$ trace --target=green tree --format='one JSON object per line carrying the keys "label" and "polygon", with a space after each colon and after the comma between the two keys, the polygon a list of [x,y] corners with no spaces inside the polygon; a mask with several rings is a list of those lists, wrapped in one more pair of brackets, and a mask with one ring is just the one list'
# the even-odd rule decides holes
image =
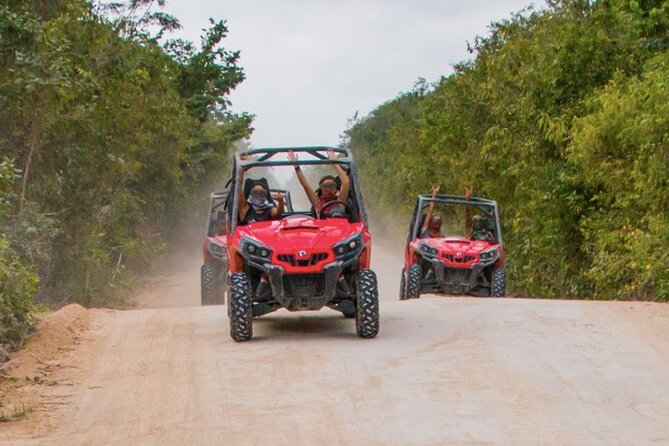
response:
{"label": "green tree", "polygon": [[164,42],[164,34],[180,26],[177,19],[155,9],[165,1],[132,0],[122,4],[100,5],[84,0],[9,0],[0,5],[0,112],[0,231],[3,235],[0,268],[9,271],[8,280],[26,282],[10,284],[25,297],[36,283],[30,274],[38,273],[41,295],[61,302],[71,300],[96,304],[115,294],[131,275],[150,265],[164,249],[185,204],[200,199],[201,190],[227,166],[235,142],[250,135],[252,115],[232,113],[227,95],[245,78],[238,64],[238,52],[226,50],[222,44],[227,32],[224,21],[212,22],[199,47],[187,42]]}
{"label": "green tree", "polygon": [[[478,38],[470,48],[475,58],[457,65],[453,74],[440,80],[433,88],[403,95],[381,106],[349,128],[350,143],[364,166],[376,165],[374,169],[359,169],[364,174],[382,166],[384,183],[380,188],[370,176],[364,181],[376,198],[380,213],[395,213],[398,196],[406,211],[416,194],[428,191],[433,183],[450,193],[461,193],[472,184],[477,194],[496,199],[501,205],[511,288],[515,293],[550,296],[588,296],[595,291],[598,297],[634,296],[613,283],[606,291],[589,271],[600,261],[590,243],[592,235],[584,229],[584,219],[589,219],[594,191],[583,175],[583,167],[570,150],[575,122],[593,108],[589,100],[613,79],[636,78],[644,69],[645,61],[659,53],[666,52],[668,11],[666,2],[632,2],[613,0],[599,2],[569,1],[549,1],[547,10],[528,9],[492,25],[489,36]],[[653,265],[661,265],[660,259],[655,259]],[[632,168],[632,157],[625,166]]]}

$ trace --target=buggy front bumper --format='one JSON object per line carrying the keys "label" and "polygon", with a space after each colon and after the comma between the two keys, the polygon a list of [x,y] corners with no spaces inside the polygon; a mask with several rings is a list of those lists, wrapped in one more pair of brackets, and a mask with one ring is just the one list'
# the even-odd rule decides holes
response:
{"label": "buggy front bumper", "polygon": [[432,272],[434,275],[434,289],[430,291],[437,291],[452,294],[464,294],[470,292],[477,286],[479,277],[483,270],[489,265],[481,263],[476,263],[467,267],[447,267],[442,261],[435,259],[429,259],[432,266]]}
{"label": "buggy front bumper", "polygon": [[277,265],[270,265],[266,267],[272,292],[272,296],[277,302],[290,311],[305,310],[318,310],[329,303],[336,297],[337,283],[343,268],[342,262],[336,261],[325,266],[322,273],[308,274],[286,274],[285,269]]}

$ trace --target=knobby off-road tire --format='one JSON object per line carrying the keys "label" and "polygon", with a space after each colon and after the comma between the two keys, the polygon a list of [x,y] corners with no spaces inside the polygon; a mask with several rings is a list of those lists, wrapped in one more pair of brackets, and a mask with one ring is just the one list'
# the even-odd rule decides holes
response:
{"label": "knobby off-road tire", "polygon": [[414,264],[409,267],[407,274],[406,283],[405,299],[415,299],[420,298],[420,295],[422,287],[422,267],[418,264]]}
{"label": "knobby off-road tire", "polygon": [[201,283],[201,305],[211,305],[215,303],[216,291],[216,270],[215,265],[208,263],[204,263],[201,267],[200,275]]}
{"label": "knobby off-road tire", "polygon": [[225,274],[227,272],[220,273],[219,268],[215,263],[204,263],[201,267],[201,305],[220,305],[224,304],[224,296],[223,292],[224,288],[225,280],[219,280],[219,275]]}
{"label": "knobby off-road tire", "polygon": [[499,268],[494,270],[493,270],[491,291],[490,294],[491,297],[505,297],[505,272],[503,268]]}
{"label": "knobby off-road tire", "polygon": [[375,273],[371,270],[364,269],[359,271],[356,280],[357,299],[356,328],[357,335],[364,338],[371,338],[377,336],[379,329],[379,307],[377,278]]}
{"label": "knobby off-road tire", "polygon": [[252,334],[252,321],[253,317],[252,304],[252,292],[250,278],[246,273],[233,273],[230,277],[229,281],[228,306],[228,312],[230,328],[230,335],[232,339],[238,342],[251,340]]}
{"label": "knobby off-road tire", "polygon": [[401,301],[406,300],[406,269],[402,267],[401,274],[400,282],[399,295],[399,300]]}

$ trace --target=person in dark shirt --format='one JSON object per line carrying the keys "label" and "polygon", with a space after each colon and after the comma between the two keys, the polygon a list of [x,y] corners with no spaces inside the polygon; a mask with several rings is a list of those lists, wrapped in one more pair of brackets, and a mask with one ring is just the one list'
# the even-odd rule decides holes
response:
{"label": "person in dark shirt", "polygon": [[[284,211],[284,199],[283,195],[279,193],[276,197],[277,205],[275,205],[269,191],[269,187],[265,178],[259,179],[247,179],[240,191],[239,200],[239,209],[238,213],[240,224],[244,225],[255,222],[267,221],[281,218]],[[242,160],[248,159],[248,157],[243,157]]]}

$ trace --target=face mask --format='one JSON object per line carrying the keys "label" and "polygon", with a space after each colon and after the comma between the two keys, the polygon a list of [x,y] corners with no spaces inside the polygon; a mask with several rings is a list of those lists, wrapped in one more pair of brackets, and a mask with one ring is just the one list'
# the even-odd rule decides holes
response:
{"label": "face mask", "polygon": [[483,222],[480,220],[476,220],[478,221],[474,221],[472,227],[473,225],[473,229],[478,231],[483,229]]}
{"label": "face mask", "polygon": [[268,202],[266,198],[258,196],[253,196],[252,194],[249,198],[249,204],[257,211],[263,211],[273,206]]}

